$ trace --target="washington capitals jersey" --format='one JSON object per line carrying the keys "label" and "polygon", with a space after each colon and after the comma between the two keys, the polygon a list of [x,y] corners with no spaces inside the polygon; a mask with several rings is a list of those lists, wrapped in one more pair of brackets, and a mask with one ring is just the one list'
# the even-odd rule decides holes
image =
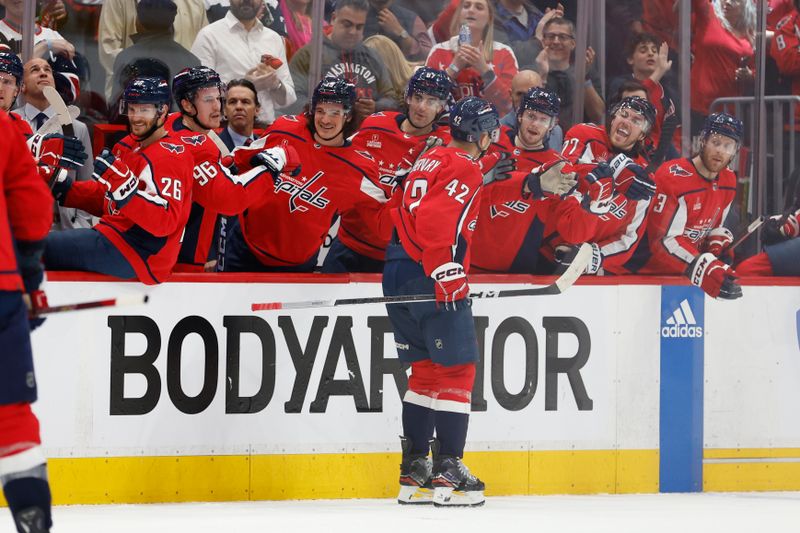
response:
{"label": "washington capitals jersey", "polygon": [[422,261],[427,276],[437,267],[448,262],[456,262],[462,264],[467,272],[470,264],[470,244],[477,222],[482,184],[482,175],[479,163],[464,151],[453,147],[437,147],[430,150],[417,160],[405,181],[401,205],[391,211],[392,218],[401,243],[408,255],[416,261]]}
{"label": "washington capitals jersey", "polygon": [[193,162],[191,156],[180,142],[171,136],[166,136],[143,148],[137,147],[130,151],[115,150],[131,172],[139,176],[139,189],[132,199],[119,210],[113,210],[105,196],[106,188],[97,181],[74,182],[69,191],[64,205],[81,209],[101,218],[95,229],[104,235],[125,257],[136,273],[138,279],[147,285],[163,282],[170,274],[177,260],[181,237],[190,211],[193,180],[192,175]]}
{"label": "washington capitals jersey", "polygon": [[[622,168],[615,179],[615,193],[610,211],[606,214],[597,216],[597,223],[593,233],[584,237],[586,241],[596,243],[600,248],[603,258],[602,266],[604,271],[615,274],[631,273],[631,267],[627,264],[646,230],[646,220],[651,200],[631,201],[623,195],[633,180],[632,171]],[[579,175],[578,194],[586,194],[587,185],[584,178],[600,162],[609,162],[619,154],[612,146],[604,127],[592,124],[579,124],[574,126],[567,132],[561,154],[574,164],[573,168]],[[545,230],[546,245],[543,251],[550,259],[556,246],[574,239],[563,239],[555,226],[558,222],[560,207]],[[630,154],[631,161],[643,167],[647,167],[647,161],[642,155]]]}
{"label": "washington capitals jersey", "polygon": [[202,267],[208,260],[213,259],[212,252],[216,251],[212,245],[218,232],[218,220],[220,215],[232,216],[241,213],[252,199],[264,194],[272,185],[270,176],[265,179],[258,179],[268,173],[265,167],[259,166],[239,175],[235,175],[225,166],[220,164],[221,151],[208,135],[192,131],[185,126],[179,113],[172,113],[167,123],[171,128],[171,135],[180,140],[194,159],[194,168],[193,175],[195,182],[192,199],[192,207],[179,256],[179,263]]}
{"label": "washington capitals jersey", "polygon": [[725,167],[713,181],[701,177],[691,159],[677,159],[663,163],[655,175],[657,188],[647,226],[646,240],[649,247],[650,257],[639,273],[683,274],[688,266],[702,252],[708,232],[723,225],[736,194],[736,175]]}
{"label": "washington capitals jersey", "polygon": [[8,116],[13,124],[20,132],[26,138],[30,137],[33,133],[31,126],[22,117],[16,113],[12,112],[8,112]]}
{"label": "washington capitals jersey", "polygon": [[[386,199],[390,198],[394,187],[394,175],[398,169],[410,167],[425,145],[428,138],[432,136],[442,139],[442,144],[449,144],[450,136],[447,127],[436,127],[429,135],[413,136],[402,131],[400,127],[406,116],[397,112],[379,112],[366,118],[360,129],[351,139],[353,147],[370,153],[377,162],[379,175],[379,185],[383,189]],[[353,210],[342,214],[337,238],[348,248],[358,253],[374,259],[383,260],[388,240],[378,237],[378,221],[373,210],[364,211]]]}
{"label": "washington capitals jersey", "polygon": [[306,124],[306,116],[281,116],[265,133],[265,148],[289,144],[296,149],[302,163],[300,174],[293,176],[282,174],[270,186],[269,191],[259,197],[238,219],[245,241],[252,252],[263,264],[271,266],[291,266],[304,264],[316,256],[335,217],[353,210],[375,211],[379,221],[377,236],[382,241],[388,239],[392,227],[387,215],[380,216],[376,213],[383,210],[386,198],[384,191],[379,185],[378,166],[372,155],[347,143],[340,147],[323,146],[315,142]]}

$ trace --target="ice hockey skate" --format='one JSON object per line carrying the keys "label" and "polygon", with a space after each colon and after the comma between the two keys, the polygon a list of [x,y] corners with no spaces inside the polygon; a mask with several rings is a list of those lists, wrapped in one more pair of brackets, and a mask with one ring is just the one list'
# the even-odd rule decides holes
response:
{"label": "ice hockey skate", "polygon": [[400,436],[403,456],[400,468],[400,490],[398,496],[398,503],[418,505],[432,503],[434,490],[432,483],[432,462],[427,456],[419,455],[411,455],[411,442],[405,437]]}
{"label": "ice hockey skate", "polygon": [[432,444],[433,460],[432,482],[434,489],[433,504],[438,507],[453,506],[470,507],[483,505],[485,501],[484,491],[485,487],[484,483],[470,472],[459,457],[439,455],[439,441],[435,439]]}

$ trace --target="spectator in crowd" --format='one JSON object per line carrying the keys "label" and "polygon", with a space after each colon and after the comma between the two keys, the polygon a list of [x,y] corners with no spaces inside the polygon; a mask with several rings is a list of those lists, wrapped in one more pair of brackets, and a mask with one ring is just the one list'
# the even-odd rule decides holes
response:
{"label": "spectator in crowd", "polygon": [[244,145],[256,139],[254,132],[255,119],[260,108],[260,103],[256,89],[251,81],[244,79],[235,79],[227,83],[224,113],[227,120],[227,124],[220,134],[220,137],[231,152],[236,147]]}
{"label": "spectator in crowd", "polygon": [[[137,33],[130,37],[134,44],[121,52],[114,61],[113,74],[115,88],[111,101],[116,102],[130,79],[123,75],[123,71],[128,70],[140,59],[155,58],[167,66],[167,71],[157,76],[169,80],[183,68],[201,65],[198,58],[174,40],[172,30],[178,7],[173,0],[140,0],[136,9],[137,16],[136,25]],[[137,72],[134,77],[152,75],[156,73]]]}
{"label": "spectator in crowd", "polygon": [[[769,53],[776,63],[781,76],[791,80],[791,94],[800,96],[800,0],[795,0],[795,8],[776,25],[775,36],[771,43]],[[795,128],[800,131],[800,103],[795,107]]]}
{"label": "spectator in crowd", "polygon": [[396,0],[397,4],[419,15],[426,26],[430,26],[436,19],[447,4],[449,0]]}
{"label": "spectator in crowd", "polygon": [[[6,9],[5,17],[0,22],[0,44],[5,44],[14,52],[18,54],[21,52],[21,42],[22,36],[19,30],[22,26],[24,5],[23,0],[0,0],[0,2]],[[57,31],[37,24],[34,34],[34,57],[45,57],[50,53],[57,55],[62,54],[71,59],[75,56],[75,47],[61,36]]]}
{"label": "spectator in crowd", "polygon": [[[454,97],[457,101],[468,96],[478,96],[486,99],[495,105],[501,115],[511,111],[511,103],[509,93],[512,78],[518,71],[517,61],[510,47],[494,40],[494,4],[488,0],[460,0],[458,9],[452,21],[450,29],[450,39],[434,46],[425,64],[436,69],[445,70],[454,82]],[[470,42],[459,43],[459,36],[462,26],[469,29]]]}
{"label": "spectator in crowd", "polygon": [[[517,120],[519,107],[527,93],[533,88],[544,88],[544,83],[542,77],[536,72],[532,70],[520,70],[512,79],[510,92],[513,109],[500,120],[501,124],[510,128],[515,131],[518,126]],[[547,143],[547,147],[560,152],[563,140],[563,131],[560,126],[556,123],[549,132],[549,137]]]}
{"label": "spectator in crowd", "polygon": [[244,77],[252,81],[258,92],[261,103],[260,122],[273,123],[276,117],[276,110],[291,105],[296,101],[295,86],[289,71],[283,38],[274,31],[264,26],[257,18],[259,0],[230,0],[230,10],[223,19],[207,26],[199,32],[191,50],[200,60],[202,65],[209,67],[218,72],[223,82]]}
{"label": "spectator in crowd", "polygon": [[[47,61],[41,58],[33,58],[24,65],[23,83],[21,91],[26,103],[16,111],[31,127],[36,132],[55,112],[44,95],[43,86],[55,87],[52,69]],[[87,228],[92,226],[92,216],[75,208],[59,207],[55,215],[53,229]],[[92,161],[91,143],[87,126],[79,120],[73,120],[75,137],[81,141],[88,161]],[[92,169],[90,165],[85,165],[77,171],[71,170],[69,174],[71,179],[75,179],[79,181],[92,181]]]}
{"label": "spectator in crowd", "polygon": [[496,5],[496,15],[494,23],[494,37],[497,41],[508,44],[512,49],[519,63],[520,68],[531,67],[534,59],[540,54],[543,48],[539,40],[535,38],[537,27],[544,14],[528,0],[492,0]]}
{"label": "spectator in crowd", "polygon": [[[575,46],[574,24],[570,20],[560,17],[553,17],[544,25],[542,39],[547,53],[548,69],[546,88],[558,94],[562,102],[559,118],[559,124],[567,131],[573,123],[573,99],[575,79],[575,72],[572,57]],[[586,51],[586,76],[583,82],[584,113],[589,122],[602,123],[604,119],[605,109],[605,104],[600,94],[600,85],[599,78],[591,67],[595,57],[595,51],[589,46]]]}
{"label": "spectator in crowd", "polygon": [[[367,0],[338,0],[331,16],[331,32],[328,37],[324,37],[321,64],[322,78],[342,76],[356,86],[356,101],[354,107],[354,125],[359,124],[367,116],[377,111],[396,108],[398,97],[395,92],[386,67],[375,52],[363,44],[363,37],[369,6]],[[291,62],[290,67],[298,97],[297,102],[287,111],[298,115],[308,100],[308,90],[311,55],[311,46],[307,45],[296,53]]]}
{"label": "spectator in crowd", "polygon": [[281,0],[279,4],[282,15],[284,19],[287,35],[287,57],[290,59],[293,53],[309,43],[312,36],[312,21],[309,12],[311,4],[311,0]]}
{"label": "spectator in crowd", "polygon": [[752,89],[753,72],[750,67],[754,57],[753,47],[756,19],[756,9],[752,0],[693,0],[693,26],[692,30],[694,58],[691,69],[691,92],[692,124],[693,134],[701,128],[714,100],[723,97],[742,96]]}
{"label": "spectator in crowd", "polygon": [[[286,36],[285,18],[279,6],[279,0],[257,0],[258,4],[257,18],[261,21],[264,26],[269,28],[281,35]],[[209,24],[223,19],[230,9],[230,0],[203,0],[206,7],[206,12]]]}
{"label": "spectator in crowd", "polygon": [[424,60],[427,56],[432,45],[427,29],[421,18],[411,11],[396,4],[394,0],[369,0],[370,8],[368,12],[364,33],[368,37],[374,35],[384,35],[397,44],[407,58],[413,60]]}
{"label": "spectator in crowd", "polygon": [[400,98],[405,92],[408,82],[415,70],[415,65],[409,62],[395,43],[390,39],[382,35],[374,35],[364,39],[364,45],[373,50],[378,55],[385,65],[393,86],[395,95],[398,97],[397,103],[399,107],[404,103]]}
{"label": "spectator in crowd", "polygon": [[[136,3],[129,0],[104,0],[101,11],[98,29],[99,51],[100,63],[107,72],[105,93],[108,98],[111,94],[113,85],[113,68],[116,57],[122,50],[133,45],[132,36],[137,33],[136,24]],[[207,21],[204,3],[197,0],[174,0],[177,7],[177,13],[173,24],[174,40],[184,48],[190,49],[200,29],[207,25]]]}

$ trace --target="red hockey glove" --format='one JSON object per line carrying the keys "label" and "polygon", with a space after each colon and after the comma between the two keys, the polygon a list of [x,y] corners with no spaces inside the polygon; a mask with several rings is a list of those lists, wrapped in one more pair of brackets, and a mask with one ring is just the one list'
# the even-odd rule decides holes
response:
{"label": "red hockey glove", "polygon": [[259,143],[257,141],[248,147],[238,147],[232,153],[234,163],[236,168],[241,172],[246,172],[258,166],[264,166],[272,174],[273,178],[277,178],[281,173],[285,173],[295,177],[301,171],[301,163],[299,155],[295,149],[289,144],[265,149],[263,146],[255,146]]}
{"label": "red hockey glove", "polygon": [[728,249],[733,242],[734,238],[733,234],[725,226],[712,229],[707,236],[704,244],[703,251],[710,253],[728,264],[732,264],[732,251]]}
{"label": "red hockey glove", "polygon": [[525,179],[527,189],[534,198],[543,198],[545,194],[550,194],[559,196],[563,196],[571,192],[577,184],[576,172],[564,171],[568,163],[566,160],[554,160],[532,170]]}
{"label": "red hockey glove", "polygon": [[614,175],[611,167],[605,163],[599,163],[584,179],[587,185],[587,193],[584,197],[582,204],[584,208],[591,213],[597,215],[604,215],[610,211],[615,190]]}
{"label": "red hockey glove", "polygon": [[435,281],[435,290],[436,300],[439,305],[443,305],[445,310],[455,310],[470,304],[468,297],[469,295],[469,287],[466,275],[461,264],[454,262],[449,262],[441,265],[432,271],[430,277]]}
{"label": "red hockey glove", "polygon": [[95,159],[93,177],[107,188],[106,197],[111,201],[111,207],[115,210],[119,210],[131,200],[138,189],[139,177],[130,171],[126,164],[118,159],[108,150],[104,149],[102,153]]}
{"label": "red hockey glove", "polygon": [[83,143],[78,139],[74,137],[69,137],[59,134],[49,134],[44,136],[38,135],[34,135],[30,140],[30,147],[33,155],[40,165],[44,165],[55,168],[72,169],[76,169],[83,166],[87,158]]}
{"label": "red hockey glove", "polygon": [[742,297],[742,289],[736,281],[737,277],[735,271],[730,267],[709,253],[703,253],[697,257],[688,269],[688,275],[692,284],[701,288],[710,296],[715,298],[730,299],[736,299]]}
{"label": "red hockey glove", "polygon": [[30,331],[34,330],[44,323],[45,319],[46,318],[38,316],[39,311],[48,307],[49,306],[45,292],[40,289],[38,289],[30,293],[26,293],[23,297],[28,308],[29,316],[29,323]]}

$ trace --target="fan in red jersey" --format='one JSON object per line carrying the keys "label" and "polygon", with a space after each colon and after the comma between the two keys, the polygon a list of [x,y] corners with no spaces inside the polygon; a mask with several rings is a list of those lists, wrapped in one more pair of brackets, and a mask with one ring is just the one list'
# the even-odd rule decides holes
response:
{"label": "fan in red jersey", "polygon": [[355,92],[354,85],[338,77],[326,77],[316,86],[308,111],[301,115],[280,117],[267,131],[266,135],[248,147],[239,147],[233,153],[236,166],[245,170],[253,152],[268,149],[297,154],[302,164],[301,172],[279,174],[269,192],[262,195],[229,228],[221,271],[276,271],[309,272],[314,270],[319,250],[335,217],[356,210],[363,214],[372,211],[378,220],[376,233],[380,239],[387,239],[392,227],[387,215],[378,215],[379,211],[386,213],[385,193],[379,185],[378,166],[372,155],[347,143],[345,138],[351,133]]}
{"label": "fan in red jersey", "polygon": [[165,80],[154,78],[137,78],[130,82],[123,95],[122,110],[128,118],[132,136],[139,140],[135,149],[116,157],[106,149],[94,162],[94,182],[72,182],[67,174],[59,176],[53,187],[53,193],[60,204],[81,209],[102,218],[94,228],[68,230],[51,233],[47,239],[47,249],[44,256],[45,265],[52,270],[79,270],[103,273],[126,279],[135,278],[147,284],[161,283],[169,276],[177,259],[181,236],[188,217],[191,203],[193,160],[183,145],[164,130],[170,98],[169,86]]}
{"label": "fan in red jersey", "polygon": [[741,288],[736,282],[736,273],[726,262],[725,252],[733,240],[733,235],[723,224],[736,194],[736,175],[727,167],[736,153],[743,134],[743,124],[739,119],[724,113],[716,113],[708,116],[702,131],[702,140],[699,153],[690,159],[677,159],[664,163],[656,173],[657,191],[647,229],[647,244],[643,241],[642,246],[649,246],[650,257],[640,273],[686,274],[692,282],[714,298],[734,299],[742,296]]}
{"label": "fan in red jersey", "polygon": [[[588,210],[597,215],[596,228],[585,240],[593,245],[593,258],[587,269],[588,274],[623,274],[632,272],[629,261],[646,228],[646,218],[655,187],[649,173],[645,168],[647,161],[644,156],[643,142],[655,120],[655,109],[646,99],[633,96],[624,98],[610,110],[606,128],[592,124],[577,124],[566,133],[562,154],[574,164],[574,169],[580,177],[578,192],[589,196]],[[561,235],[555,225],[560,217],[557,210],[545,229],[545,244],[541,254],[556,263],[562,250],[561,245],[572,243]]]}
{"label": "fan in red jersey", "polygon": [[[409,169],[431,135],[442,139],[442,144],[449,142],[449,134],[446,127],[437,126],[436,123],[444,111],[451,88],[450,79],[444,71],[422,66],[411,78],[406,91],[407,112],[380,112],[367,117],[351,140],[355,148],[369,152],[377,160],[380,174],[380,185],[385,195],[385,200],[389,199],[396,184],[395,175],[400,170]],[[338,232],[323,263],[322,271],[328,273],[355,272],[382,272],[388,239],[381,239],[377,234],[378,221],[374,217],[374,211],[352,210],[342,215]]]}

